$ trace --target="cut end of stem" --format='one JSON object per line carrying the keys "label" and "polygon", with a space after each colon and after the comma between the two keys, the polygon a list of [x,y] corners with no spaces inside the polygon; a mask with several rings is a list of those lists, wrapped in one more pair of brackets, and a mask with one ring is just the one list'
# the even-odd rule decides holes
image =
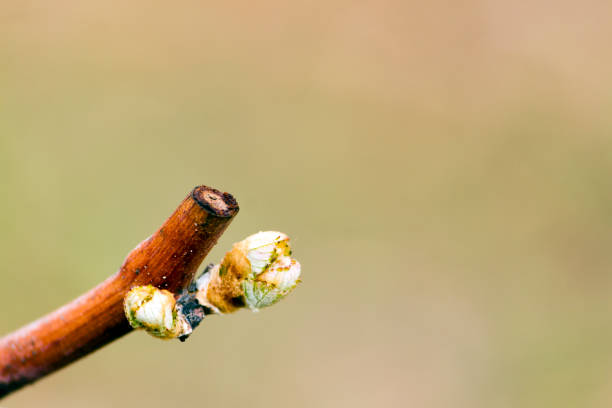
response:
{"label": "cut end of stem", "polygon": [[238,212],[239,208],[238,204],[232,195],[206,186],[198,186],[192,191],[192,196],[199,205],[207,211],[219,217],[233,217]]}

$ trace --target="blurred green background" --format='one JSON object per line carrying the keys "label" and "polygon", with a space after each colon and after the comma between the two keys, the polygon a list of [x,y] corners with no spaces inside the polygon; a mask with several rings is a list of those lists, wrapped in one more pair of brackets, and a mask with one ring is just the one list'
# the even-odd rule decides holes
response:
{"label": "blurred green background", "polygon": [[398,1],[242,2],[156,1],[104,2],[3,0],[0,6],[0,182],[1,334],[13,330],[81,294],[117,270],[126,254],[159,226],[193,187],[203,183],[235,194],[242,209],[207,261],[218,261],[233,242],[259,230],[278,229],[292,236],[295,255],[303,264],[303,283],[289,298],[267,311],[209,318],[186,343],[158,341],[136,332],[0,402],[3,407],[247,406],[336,407],[609,407],[612,403],[612,185],[612,47],[612,5],[609,1],[512,3],[499,1]]}

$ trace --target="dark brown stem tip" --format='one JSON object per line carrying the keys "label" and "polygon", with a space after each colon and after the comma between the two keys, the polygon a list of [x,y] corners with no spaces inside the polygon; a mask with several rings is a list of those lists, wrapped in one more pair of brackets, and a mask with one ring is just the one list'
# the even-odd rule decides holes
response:
{"label": "dark brown stem tip", "polygon": [[233,217],[238,212],[239,208],[238,204],[232,195],[206,186],[198,186],[192,191],[192,196],[197,203],[208,212],[219,217]]}

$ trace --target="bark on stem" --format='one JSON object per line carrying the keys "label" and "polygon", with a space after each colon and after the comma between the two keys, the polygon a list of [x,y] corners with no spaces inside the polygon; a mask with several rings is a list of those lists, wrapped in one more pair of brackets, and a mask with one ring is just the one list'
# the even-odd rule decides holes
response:
{"label": "bark on stem", "polygon": [[92,352],[132,330],[124,315],[123,306],[124,295],[134,286],[148,284],[177,293],[189,285],[202,261],[217,241],[238,211],[238,206],[232,195],[204,186],[199,186],[184,200],[158,231],[138,245],[127,257],[118,272],[85,294],[44,317],[0,339],[0,398]]}

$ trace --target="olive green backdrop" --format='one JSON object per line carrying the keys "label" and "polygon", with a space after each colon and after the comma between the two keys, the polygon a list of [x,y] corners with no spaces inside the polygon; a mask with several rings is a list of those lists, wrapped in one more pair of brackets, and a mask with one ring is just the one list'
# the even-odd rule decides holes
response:
{"label": "olive green backdrop", "polygon": [[435,1],[202,2],[198,1],[3,1],[0,5],[0,331],[6,333],[72,299],[115,272],[127,253],[157,228],[195,184],[206,184],[235,194],[242,210],[208,259],[217,262],[233,242],[259,230],[278,229],[292,235],[295,255],[303,264],[303,282],[289,298],[267,311],[209,318],[186,343],[159,341],[136,332],[0,402],[2,407],[128,407],[132,406],[269,407],[609,407],[612,403],[612,53],[612,4],[593,0],[564,6],[561,2]]}

